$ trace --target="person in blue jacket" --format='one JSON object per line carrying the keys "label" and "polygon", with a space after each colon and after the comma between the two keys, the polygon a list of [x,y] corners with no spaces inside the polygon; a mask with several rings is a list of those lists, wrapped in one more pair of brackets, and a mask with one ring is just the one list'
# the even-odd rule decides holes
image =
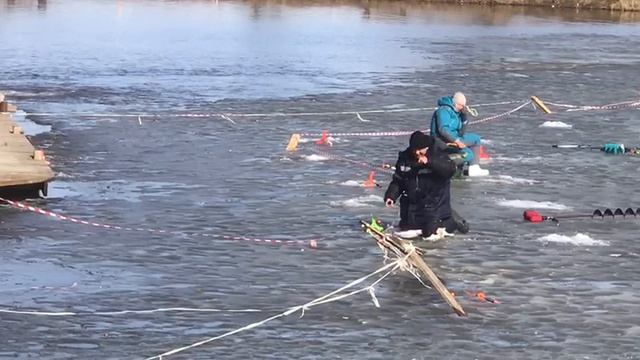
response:
{"label": "person in blue jacket", "polygon": [[461,152],[465,160],[470,164],[469,169],[469,176],[484,176],[489,175],[489,171],[479,167],[479,153],[481,142],[480,136],[474,133],[469,133],[465,132],[467,123],[466,114],[464,110],[466,106],[466,98],[464,94],[460,92],[456,92],[453,96],[446,96],[438,100],[438,107],[434,113],[431,120],[430,131],[431,135],[443,141],[448,144],[455,144],[458,152]]}
{"label": "person in blue jacket", "polygon": [[625,145],[620,143],[608,143],[601,147],[600,150],[606,152],[604,153],[616,154],[639,155],[640,155],[640,147],[630,148],[625,147]]}

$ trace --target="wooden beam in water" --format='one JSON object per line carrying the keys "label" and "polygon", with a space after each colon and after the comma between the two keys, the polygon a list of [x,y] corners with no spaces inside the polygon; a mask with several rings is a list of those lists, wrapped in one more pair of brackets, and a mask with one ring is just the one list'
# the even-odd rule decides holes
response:
{"label": "wooden beam in water", "polygon": [[[431,284],[433,288],[452,309],[458,316],[467,316],[465,311],[452,294],[427,264],[421,256],[421,252],[410,243],[412,242],[378,231],[365,222],[361,220],[361,223],[380,245],[398,256],[402,257],[408,255],[407,261],[421,272]],[[407,251],[413,246],[414,250],[410,253]]]}
{"label": "wooden beam in water", "polygon": [[531,99],[534,104],[545,113],[547,114],[551,114],[552,113],[550,109],[544,104],[544,102],[537,97],[535,96],[531,96]]}
{"label": "wooden beam in water", "polygon": [[287,151],[292,152],[296,151],[297,149],[298,144],[301,138],[301,135],[296,133],[295,133],[291,135],[290,139],[286,148]]}
{"label": "wooden beam in water", "polygon": [[467,315],[463,308],[457,301],[454,296],[446,287],[426,263],[420,255],[414,252],[409,256],[409,258],[415,267],[419,269],[426,277],[436,291],[459,316],[467,316]]}

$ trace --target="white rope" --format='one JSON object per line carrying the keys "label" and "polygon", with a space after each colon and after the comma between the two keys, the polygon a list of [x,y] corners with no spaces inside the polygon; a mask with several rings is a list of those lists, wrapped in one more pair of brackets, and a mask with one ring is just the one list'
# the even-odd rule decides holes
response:
{"label": "white rope", "polygon": [[162,312],[222,312],[235,313],[262,312],[262,310],[254,309],[247,309],[227,310],[211,308],[193,308],[173,307],[171,308],[163,308],[143,310],[131,310],[109,311],[94,311],[72,312],[47,312],[28,310],[22,310],[0,309],[0,313],[42,316],[88,316],[92,315],[103,316],[111,316],[129,314],[148,314]]}
{"label": "white rope", "polygon": [[238,124],[228,116],[223,114],[221,114],[220,117],[232,123],[233,124]]}
{"label": "white rope", "polygon": [[[282,112],[260,113],[229,113],[225,112],[209,113],[187,113],[181,114],[177,113],[171,114],[150,113],[128,114],[106,113],[72,113],[34,112],[26,113],[27,116],[53,116],[111,118],[119,117],[124,118],[132,117],[137,118],[140,124],[142,117],[149,117],[208,118],[219,117],[234,124],[236,124],[232,117],[250,118],[255,117],[294,117],[344,115],[354,115],[362,121],[368,121],[361,118],[363,114],[379,114],[386,113],[417,112],[437,109],[437,107],[418,107],[416,108],[384,109],[356,110],[320,112]],[[626,106],[633,107],[640,106],[640,102],[636,100],[632,100],[623,102],[598,106],[584,106],[556,103],[546,101],[545,103],[554,106],[567,108],[567,111],[580,111],[609,109],[621,106]],[[472,107],[481,107],[503,105],[519,103],[519,99],[514,101],[508,101],[476,104]]]}
{"label": "white rope", "polygon": [[[415,130],[407,130],[403,131],[397,131],[375,132],[362,132],[340,133],[331,133],[327,135],[338,137],[375,137],[398,136],[404,136],[412,134]],[[523,108],[532,102],[529,100],[515,108],[506,112],[478,120],[473,121],[469,122],[469,125],[483,123],[495,120],[509,115]],[[304,137],[311,137],[324,136],[324,134],[316,133],[298,133]],[[424,132],[428,132],[431,130],[428,128],[425,130],[421,130]]]}
{"label": "white rope", "polygon": [[[421,107],[417,108],[382,109],[337,111],[327,112],[283,112],[261,113],[229,113],[225,112],[211,113],[196,113],[174,114],[158,114],[148,113],[132,114],[86,113],[66,113],[40,112],[26,113],[27,116],[64,116],[87,117],[108,117],[112,118],[117,117],[131,117],[135,118],[148,117],[172,117],[201,118],[220,117],[235,124],[231,117],[278,117],[301,116],[318,116],[341,115],[351,115],[384,113],[413,112],[429,110],[435,110],[437,107]],[[521,101],[505,101],[479,104],[472,105],[475,107],[492,106],[516,103]]]}
{"label": "white rope", "polygon": [[548,101],[544,101],[545,104],[559,107],[568,108],[575,108],[579,107],[579,106],[568,104],[556,103]]}
{"label": "white rope", "polygon": [[370,120],[365,119],[362,117],[361,117],[360,113],[356,112],[356,115],[358,119],[362,122],[370,122]]}
{"label": "white rope", "polygon": [[531,103],[531,101],[526,101],[526,102],[513,109],[506,112],[489,117],[482,119],[474,121],[469,122],[469,125],[477,124],[486,122],[498,119],[499,118],[507,116],[525,107]]}
{"label": "white rope", "polygon": [[373,287],[369,287],[368,290],[369,293],[375,306],[378,308],[380,308],[380,305],[375,294],[375,291]]}
{"label": "white rope", "polygon": [[405,270],[408,272],[418,280],[424,287],[429,289],[433,289],[431,286],[427,285],[417,273],[414,269],[412,269],[410,268]]}
{"label": "white rope", "polygon": [[335,296],[335,295],[349,288],[359,284],[371,277],[383,272],[387,271],[382,277],[372,284],[362,289],[355,291],[349,294],[354,294],[359,292],[366,291],[386,277],[395,270],[400,267],[401,263],[406,260],[410,254],[402,259],[398,259],[392,263],[388,264],[369,274],[353,281],[344,286],[325,295],[302,305],[293,307],[281,313],[268,318],[222,334],[217,336],[213,337],[179,348],[168,351],[164,353],[147,358],[147,360],[156,359],[160,359],[193,348],[233,335],[240,332],[252,329],[271,321],[279,318],[284,317],[299,311],[303,312],[311,307],[332,301],[336,301],[350,295],[346,294]]}
{"label": "white rope", "polygon": [[78,284],[79,283],[75,282],[70,285],[58,286],[41,286],[23,287],[3,289],[0,290],[0,293],[11,292],[23,292],[39,290],[49,291],[58,290],[69,290],[75,288]]}
{"label": "white rope", "polygon": [[[401,267],[401,262],[399,258],[396,262],[388,264],[393,266],[393,268],[387,272],[372,284],[364,288],[359,289],[345,294],[339,295],[325,299],[321,301],[315,300],[309,303],[306,307],[307,309],[310,307],[337,301],[365,291],[372,291],[370,290],[394,271]],[[376,299],[373,304],[379,307],[379,302],[378,304]],[[394,263],[397,263],[394,267]]]}

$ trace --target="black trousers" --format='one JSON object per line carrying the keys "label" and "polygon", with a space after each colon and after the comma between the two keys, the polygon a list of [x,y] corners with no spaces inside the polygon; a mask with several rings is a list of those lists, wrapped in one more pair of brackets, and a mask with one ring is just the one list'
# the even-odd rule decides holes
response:
{"label": "black trousers", "polygon": [[465,234],[470,230],[465,219],[460,216],[455,210],[451,209],[451,215],[438,216],[437,212],[424,207],[423,205],[407,203],[401,205],[401,220],[399,226],[401,231],[422,229],[422,235],[426,237],[432,234],[435,234],[438,228],[445,228],[447,232],[451,233],[458,232]]}

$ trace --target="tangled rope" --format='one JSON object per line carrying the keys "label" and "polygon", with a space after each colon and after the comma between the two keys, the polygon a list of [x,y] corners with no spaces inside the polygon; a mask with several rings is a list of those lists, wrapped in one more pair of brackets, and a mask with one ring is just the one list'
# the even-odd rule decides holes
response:
{"label": "tangled rope", "polygon": [[[252,329],[279,318],[287,316],[300,311],[302,317],[305,311],[314,306],[337,301],[347,297],[352,296],[361,292],[368,292],[372,299],[374,306],[379,307],[379,303],[374,292],[374,287],[383,280],[404,264],[411,253],[384,266],[369,274],[355,280],[340,288],[318,298],[301,305],[290,308],[283,312],[260,321],[245,326],[183,347],[177,348],[148,358],[145,360],[160,359],[190,349],[245,331]],[[346,290],[355,286],[374,276],[384,272],[385,273],[368,286],[347,293],[339,294]]]}

